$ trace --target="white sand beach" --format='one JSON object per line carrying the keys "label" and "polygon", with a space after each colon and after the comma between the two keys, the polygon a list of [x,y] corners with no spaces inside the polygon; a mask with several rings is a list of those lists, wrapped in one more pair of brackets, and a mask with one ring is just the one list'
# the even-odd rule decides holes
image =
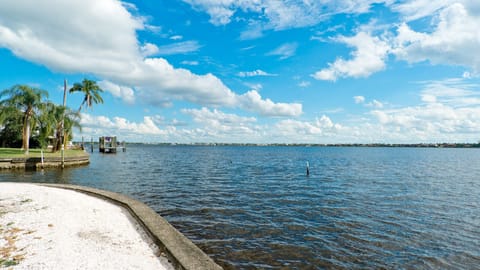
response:
{"label": "white sand beach", "polygon": [[173,269],[164,256],[159,256],[159,251],[148,239],[142,229],[124,209],[106,201],[77,192],[68,190],[21,183],[0,183],[0,268],[5,267],[13,269]]}

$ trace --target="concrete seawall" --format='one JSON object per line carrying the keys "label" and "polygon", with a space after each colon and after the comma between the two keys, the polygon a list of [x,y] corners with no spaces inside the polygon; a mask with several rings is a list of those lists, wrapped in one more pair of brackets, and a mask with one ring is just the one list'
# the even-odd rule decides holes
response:
{"label": "concrete seawall", "polygon": [[152,209],[143,203],[133,199],[127,196],[116,193],[82,186],[57,184],[39,184],[45,186],[72,190],[101,198],[116,204],[126,209],[137,221],[144,229],[154,242],[167,257],[176,269],[194,270],[213,269],[223,269],[218,265],[206,254]]}
{"label": "concrete seawall", "polygon": [[[61,163],[62,161],[60,157],[53,157],[44,158],[43,164],[41,158],[37,157],[32,157],[30,158],[4,158],[0,159],[0,170],[25,170],[23,169],[31,170],[35,170],[45,168],[54,168],[61,167]],[[90,163],[89,156],[88,155],[80,157],[64,157],[64,166],[67,167],[86,165]]]}

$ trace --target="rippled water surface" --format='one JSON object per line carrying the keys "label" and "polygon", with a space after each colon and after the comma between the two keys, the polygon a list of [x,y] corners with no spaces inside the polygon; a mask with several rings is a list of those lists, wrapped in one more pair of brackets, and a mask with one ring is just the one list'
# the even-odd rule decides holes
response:
{"label": "rippled water surface", "polygon": [[[335,268],[340,269],[391,268],[443,269],[448,268],[474,269],[480,265],[480,149],[359,148],[301,147],[251,147],[151,146],[131,145],[126,153],[108,154],[92,153],[90,166],[61,171],[51,170],[43,172],[0,172],[0,180],[8,181],[58,182],[85,185],[127,194],[146,203],[163,216],[226,269],[312,269]],[[310,176],[305,176],[306,161],[310,163]]]}

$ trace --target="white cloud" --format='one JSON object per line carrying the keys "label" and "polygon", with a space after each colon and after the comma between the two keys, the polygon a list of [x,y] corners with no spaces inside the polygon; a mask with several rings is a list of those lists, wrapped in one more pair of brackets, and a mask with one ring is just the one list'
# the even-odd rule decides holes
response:
{"label": "white cloud", "polygon": [[332,16],[339,13],[348,14],[364,13],[369,11],[372,4],[379,3],[391,4],[393,0],[351,0],[327,1],[309,1],[301,0],[281,1],[259,0],[224,0],[220,1],[202,0],[183,0],[198,10],[206,12],[210,15],[210,22],[215,25],[224,25],[228,24],[232,21],[232,17],[236,16],[246,20],[248,18],[242,18],[242,13],[247,14],[250,24],[247,37],[256,37],[261,36],[261,31],[270,29],[281,30],[315,25],[320,22],[326,20]]}
{"label": "white cloud", "polygon": [[202,46],[196,41],[184,41],[186,42],[181,42],[162,46],[158,47],[158,54],[161,55],[170,55],[181,54],[185,54],[198,51]]}
{"label": "white cloud", "polygon": [[183,36],[179,35],[175,35],[170,37],[171,40],[176,40],[174,41],[179,40],[183,39]]}
{"label": "white cloud", "polygon": [[271,74],[266,72],[262,70],[256,69],[258,70],[244,72],[240,72],[239,71],[238,76],[243,77],[248,77],[265,76],[276,76],[276,74]]}
{"label": "white cloud", "polygon": [[264,30],[263,25],[257,22],[253,22],[251,21],[248,26],[245,30],[241,32],[240,36],[240,40],[248,40],[255,39],[259,38],[263,36],[263,32]]}
{"label": "white cloud", "polygon": [[151,56],[159,53],[159,49],[155,44],[149,43],[147,43],[140,48],[141,52],[144,57]]}
{"label": "white cloud", "polygon": [[132,88],[115,84],[109,81],[104,80],[98,82],[99,87],[104,90],[111,93],[114,97],[116,97],[120,98],[124,101],[129,104],[133,104],[135,100],[135,97],[134,92]]}
{"label": "white cloud", "polygon": [[223,82],[212,74],[200,75],[196,75],[186,69],[176,69],[164,59],[160,58],[147,58],[135,73],[131,73],[126,79],[123,75],[115,78],[118,81],[122,81],[126,84],[130,83],[137,86],[138,93],[138,97],[148,103],[152,104],[163,103],[165,99],[165,94],[172,98],[189,101],[195,103],[208,105],[234,107],[236,104],[236,99],[237,95],[224,85]]}
{"label": "white cloud", "polygon": [[130,63],[138,61],[141,57],[135,32],[144,28],[142,20],[132,16],[119,1],[110,0],[100,1],[93,0],[77,1],[66,1],[44,0],[40,6],[37,1],[29,0],[6,0],[0,2],[0,47],[6,47],[19,57],[48,67],[56,71],[73,72],[107,71],[117,73],[129,73],[132,69]]}
{"label": "white cloud", "polygon": [[392,6],[392,10],[393,10],[402,14],[405,20],[409,21],[431,16],[439,10],[458,0],[438,0],[434,1],[428,0],[408,0],[400,3],[397,3]]}
{"label": "white cloud", "polygon": [[424,88],[421,94],[422,101],[429,103],[439,103],[447,105],[455,108],[472,106],[473,105],[480,105],[480,94],[478,91],[479,85],[475,84],[467,84],[464,80],[454,79],[447,79],[449,80],[427,82],[424,84]]}
{"label": "white cloud", "polygon": [[248,83],[243,83],[252,90],[254,90],[258,92],[259,91],[263,88],[263,85],[259,83],[250,83],[246,82]]}
{"label": "white cloud", "polygon": [[373,101],[366,104],[365,105],[366,107],[379,108],[383,108],[384,106],[384,104],[383,103],[379,101],[374,99]]}
{"label": "white cloud", "polygon": [[201,139],[210,141],[213,139],[217,141],[244,141],[250,139],[258,139],[259,128],[255,125],[257,120],[253,117],[246,117],[233,114],[228,114],[215,109],[211,110],[207,108],[200,109],[183,109],[182,113],[192,116],[194,122],[202,126],[190,132],[191,133],[196,133],[201,136]]}
{"label": "white cloud", "polygon": [[192,116],[195,122],[204,123],[215,123],[214,125],[220,124],[227,125],[231,125],[233,126],[238,125],[242,125],[254,123],[257,121],[254,117],[244,117],[233,114],[228,114],[223,112],[216,109],[211,110],[207,108],[203,107],[202,109],[183,109],[181,113],[187,114]]}
{"label": "white cloud", "polygon": [[469,72],[465,71],[462,75],[463,78],[468,79],[472,78],[474,76]]}
{"label": "white cloud", "polygon": [[480,113],[480,93],[471,89],[478,89],[479,85],[475,85],[465,84],[462,80],[455,79],[451,80],[427,82],[420,94],[420,96],[424,104],[413,106],[406,106],[393,109],[376,109],[369,112],[374,118],[371,123],[378,126],[375,129],[383,132],[382,136],[388,141],[427,142],[473,142],[478,141],[478,135],[480,131],[480,120],[478,116]]}
{"label": "white cloud", "polygon": [[334,124],[329,117],[324,115],[312,122],[308,122],[289,119],[279,121],[275,126],[275,132],[285,140],[299,142],[297,141],[310,142],[318,142],[327,139],[329,137],[339,133],[344,128],[338,124]]}
{"label": "white cloud", "polygon": [[182,61],[181,64],[186,65],[192,66],[196,66],[200,64],[199,63],[198,61]]}
{"label": "white cloud", "polygon": [[[40,6],[33,0],[0,0],[0,46],[10,50],[19,57],[45,66],[55,71],[93,74],[102,79],[118,86],[110,88],[111,93],[128,101],[133,101],[133,96],[139,101],[161,106],[170,105],[172,99],[183,100],[203,105],[232,107],[245,107],[249,109],[256,109],[262,114],[275,115],[275,110],[281,115],[286,115],[284,108],[295,108],[291,113],[298,114],[298,104],[276,104],[269,100],[255,99],[252,104],[247,104],[248,99],[235,93],[213,74],[197,75],[186,69],[174,68],[166,59],[145,57],[151,53],[162,54],[186,53],[198,50],[200,46],[197,41],[188,41],[160,47],[147,42],[141,47],[135,31],[145,29],[144,19],[132,16],[120,1],[112,0],[98,1],[94,0],[68,1],[44,0]],[[267,109],[257,107],[262,102],[268,105]]]}
{"label": "white cloud", "polygon": [[280,60],[283,60],[291,57],[295,55],[298,45],[297,43],[286,43],[269,52],[267,55],[280,56]]}
{"label": "white cloud", "polygon": [[355,96],[353,97],[355,104],[362,104],[366,107],[377,108],[383,108],[384,106],[385,105],[381,102],[375,99],[374,99],[370,102],[366,103],[366,100],[364,96]]}
{"label": "white cloud", "polygon": [[298,103],[275,103],[268,99],[263,99],[257,91],[252,90],[238,97],[238,100],[241,108],[258,113],[265,116],[300,116],[302,113],[302,105]]}
{"label": "white cloud", "polygon": [[421,95],[421,100],[427,103],[436,103],[437,101],[437,99],[435,95],[426,94],[422,94],[424,95]]}
{"label": "white cloud", "polygon": [[302,81],[297,85],[300,87],[305,88],[310,86],[312,84],[308,81]]}
{"label": "white cloud", "polygon": [[[408,143],[431,142],[477,142],[480,131],[480,86],[464,79],[447,79],[449,80],[424,82],[420,93],[423,103],[411,106],[377,106],[384,103],[373,100],[367,103],[363,96],[356,96],[358,101],[365,106],[377,104],[366,114],[353,116],[342,123],[334,121],[326,115],[310,120],[283,119],[273,123],[260,123],[255,117],[243,116],[232,113],[226,113],[216,109],[203,108],[199,109],[182,109],[182,113],[192,117],[193,123],[179,125],[177,120],[170,121],[158,116],[148,116],[138,122],[132,122],[120,117],[109,118],[102,116],[81,115],[84,126],[84,135],[91,136],[110,134],[120,134],[133,140],[140,138],[144,140],[178,142],[251,142],[258,143],[287,142],[310,143]],[[144,134],[150,134],[145,138]]]}
{"label": "white cloud", "polygon": [[365,101],[365,97],[363,96],[355,96],[353,97],[355,104],[357,104],[364,103]]}
{"label": "white cloud", "polygon": [[135,138],[141,135],[150,135],[157,136],[166,135],[167,131],[159,128],[155,123],[155,117],[147,116],[144,117],[142,122],[135,123],[121,117],[114,117],[111,119],[105,116],[95,116],[88,114],[81,114],[81,120],[80,122],[87,135],[94,136],[109,134],[122,134],[122,136],[126,138],[119,138],[122,140],[129,138]]}
{"label": "white cloud", "polygon": [[312,77],[318,80],[324,80],[335,81],[339,78],[348,77],[367,77],[373,73],[385,69],[385,63],[390,47],[387,42],[377,37],[373,37],[368,33],[364,32],[360,32],[352,37],[346,37],[342,36],[335,38],[339,42],[344,43],[356,49],[351,54],[353,59],[346,60],[339,58],[333,63],[329,63],[329,67],[321,70],[312,75]]}
{"label": "white cloud", "polygon": [[432,32],[418,32],[412,29],[405,23],[399,26],[396,40],[396,47],[393,51],[398,58],[407,61],[411,63],[425,61],[429,61],[433,64],[448,64],[464,66],[472,68],[476,71],[480,70],[480,55],[472,52],[475,52],[480,45],[480,14],[475,14],[470,10],[464,4],[456,2],[440,10],[432,21],[435,26]]}

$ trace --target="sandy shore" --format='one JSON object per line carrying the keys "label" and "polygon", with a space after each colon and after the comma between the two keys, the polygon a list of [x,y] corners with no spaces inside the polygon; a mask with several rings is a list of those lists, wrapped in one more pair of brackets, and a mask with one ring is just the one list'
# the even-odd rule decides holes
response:
{"label": "sandy shore", "polygon": [[4,267],[16,269],[173,269],[166,259],[160,255],[156,246],[149,242],[142,229],[124,209],[103,200],[73,191],[27,184],[13,183],[0,183],[0,268]]}

